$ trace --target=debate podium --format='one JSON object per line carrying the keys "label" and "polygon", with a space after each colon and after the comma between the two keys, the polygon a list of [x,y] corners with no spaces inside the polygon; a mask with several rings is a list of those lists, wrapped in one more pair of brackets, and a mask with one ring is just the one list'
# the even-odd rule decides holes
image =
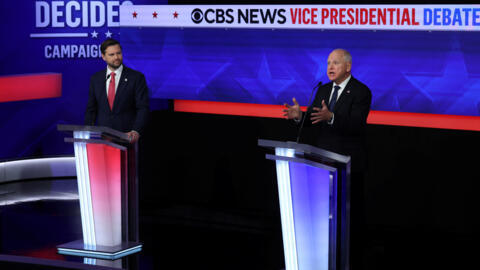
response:
{"label": "debate podium", "polygon": [[139,241],[138,222],[138,180],[136,167],[137,161],[137,144],[131,144],[125,133],[105,127],[94,126],[58,125],[58,130],[70,133],[73,137],[66,137],[64,142],[72,142],[74,147],[78,188],[81,215],[83,239],[57,246],[58,253],[61,254],[100,259],[115,260],[142,250],[142,245]]}
{"label": "debate podium", "polygon": [[276,166],[285,261],[285,270],[333,270],[338,269],[349,270],[350,198],[350,157],[304,144],[258,139],[258,146],[274,150],[274,154],[266,154],[266,158],[276,162]]}

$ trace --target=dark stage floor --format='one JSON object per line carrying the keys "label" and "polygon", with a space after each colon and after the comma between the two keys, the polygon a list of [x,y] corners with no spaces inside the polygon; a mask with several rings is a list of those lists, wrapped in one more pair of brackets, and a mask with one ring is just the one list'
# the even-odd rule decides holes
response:
{"label": "dark stage floor", "polygon": [[[254,269],[280,270],[284,268],[283,248],[274,162],[265,159],[265,152],[258,149],[257,138],[290,141],[298,134],[296,126],[288,126],[283,119],[271,119],[164,112],[152,113],[150,132],[143,137],[145,145],[139,155],[140,238],[144,245],[143,252],[134,257],[139,269]],[[352,251],[360,260],[354,270],[395,269],[468,269],[477,264],[475,232],[479,226],[477,211],[479,201],[476,195],[480,173],[475,156],[480,150],[477,132],[368,125],[368,141],[369,161],[364,191],[365,207],[360,245]],[[81,269],[79,259],[57,255],[55,246],[81,238],[81,224],[75,179],[39,179],[21,182],[0,183],[0,269]],[[62,262],[63,265],[34,268],[13,262],[28,258],[47,258],[45,263]]]}
{"label": "dark stage floor", "polygon": [[[142,252],[130,259],[130,268],[147,269],[284,269],[283,252],[279,215],[275,212],[268,216],[246,212],[235,212],[221,207],[163,204],[154,206],[144,206],[140,219],[140,236],[144,246]],[[85,261],[78,257],[59,255],[56,251],[57,245],[76,240],[81,238],[81,220],[75,179],[46,180],[42,179],[14,183],[0,184],[0,269],[96,269],[127,268],[125,263],[95,260],[96,266],[91,266],[92,260]],[[370,243],[366,247],[365,260],[369,260],[380,246]]]}

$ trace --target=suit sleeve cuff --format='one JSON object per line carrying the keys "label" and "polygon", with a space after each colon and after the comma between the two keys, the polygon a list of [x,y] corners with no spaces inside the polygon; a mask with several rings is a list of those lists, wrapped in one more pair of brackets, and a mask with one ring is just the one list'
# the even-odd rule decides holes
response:
{"label": "suit sleeve cuff", "polygon": [[332,113],[332,119],[331,117],[330,121],[326,122],[330,125],[333,125],[334,121],[334,113]]}

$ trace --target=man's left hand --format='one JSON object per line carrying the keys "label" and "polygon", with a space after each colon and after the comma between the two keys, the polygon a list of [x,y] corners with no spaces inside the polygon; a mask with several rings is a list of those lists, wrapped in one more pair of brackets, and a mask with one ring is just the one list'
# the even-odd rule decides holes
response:
{"label": "man's left hand", "polygon": [[328,110],[328,108],[325,103],[323,99],[322,101],[322,106],[321,108],[315,107],[313,107],[313,111],[310,118],[312,122],[313,125],[322,121],[329,121],[332,119],[333,115],[333,113]]}
{"label": "man's left hand", "polygon": [[140,136],[140,134],[136,131],[132,130],[132,131],[126,133],[129,139],[132,144],[138,141],[138,140]]}

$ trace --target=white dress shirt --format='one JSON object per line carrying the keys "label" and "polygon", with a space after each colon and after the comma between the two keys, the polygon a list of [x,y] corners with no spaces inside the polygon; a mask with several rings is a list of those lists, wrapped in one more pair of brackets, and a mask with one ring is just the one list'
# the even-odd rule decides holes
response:
{"label": "white dress shirt", "polygon": [[[348,76],[342,83],[338,84],[340,87],[337,94],[337,102],[343,91],[351,78],[351,75]],[[329,99],[329,101],[331,100],[335,87],[337,84],[334,82],[333,81],[332,90]],[[331,103],[327,103],[329,104]]]}
{"label": "white dress shirt", "polygon": [[[340,87],[337,93],[337,100],[336,100],[337,102],[339,98],[343,92],[343,91],[351,78],[351,75],[349,75],[342,83],[338,84],[339,88]],[[335,87],[338,85],[334,82],[333,81],[332,90],[329,99],[329,103],[327,104],[330,104]],[[331,125],[334,123],[334,114],[332,111],[332,118],[330,121],[326,122]]]}
{"label": "white dress shirt", "polygon": [[112,77],[111,76],[109,77],[108,76],[113,72],[115,73],[115,94],[117,90],[120,80],[121,75],[123,70],[123,65],[120,65],[120,67],[114,71],[109,70],[111,69],[107,65],[106,76],[105,78],[109,78],[106,80],[106,92],[108,98],[108,90],[110,82]]}

